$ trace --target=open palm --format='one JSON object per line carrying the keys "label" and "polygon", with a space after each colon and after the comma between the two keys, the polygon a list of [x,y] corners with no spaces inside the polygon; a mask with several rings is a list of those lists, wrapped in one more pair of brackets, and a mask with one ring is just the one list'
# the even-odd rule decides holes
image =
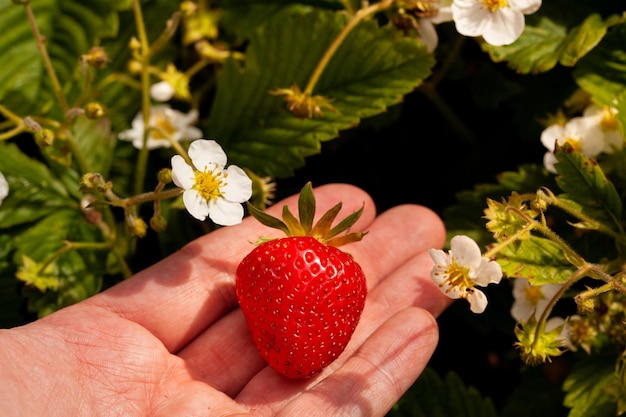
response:
{"label": "open palm", "polygon": [[[324,416],[383,416],[423,370],[437,343],[438,333],[435,318],[449,303],[427,276],[432,264],[426,250],[443,244],[444,228],[438,217],[425,207],[411,205],[398,206],[376,217],[374,205],[369,196],[354,186],[334,184],[314,189],[319,214],[342,200],[344,215],[365,205],[364,213],[353,229],[370,231],[363,241],[341,247],[358,261],[367,276],[369,293],[361,320],[345,352],[319,375],[305,380],[288,380],[266,365],[251,341],[242,313],[238,308],[234,289],[235,271],[239,261],[252,249],[251,240],[276,233],[248,217],[241,225],[221,229],[192,242],[176,253],[118,285],[91,298],[22,327],[0,331],[0,399],[7,416]],[[293,196],[269,209],[275,216],[286,203],[296,212],[297,197]]]}

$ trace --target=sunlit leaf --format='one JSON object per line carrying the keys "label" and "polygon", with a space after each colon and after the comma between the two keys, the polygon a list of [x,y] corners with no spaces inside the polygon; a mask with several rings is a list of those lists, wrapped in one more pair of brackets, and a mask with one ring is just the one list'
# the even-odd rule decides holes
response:
{"label": "sunlit leaf", "polygon": [[25,155],[15,145],[0,143],[0,170],[5,176],[9,184],[9,194],[0,207],[0,229],[33,221],[50,214],[61,208],[77,206],[76,201],[71,199],[62,183],[56,179],[50,170],[42,163]]}
{"label": "sunlit leaf", "polygon": [[609,227],[621,230],[622,201],[615,187],[606,177],[601,168],[596,162],[573,150],[572,146],[566,143],[565,145],[556,147],[555,156],[558,162],[555,167],[559,174],[556,179],[559,187],[567,194],[567,198],[580,204],[584,213],[592,216]]}
{"label": "sunlit leaf", "polygon": [[578,85],[590,93],[596,102],[605,105],[614,105],[618,97],[623,101],[626,88],[626,54],[623,47],[626,42],[626,22],[614,27],[609,31],[600,44],[583,59],[578,64],[574,70],[573,75]]}
{"label": "sunlit leaf", "polygon": [[[102,278],[105,272],[106,257],[103,253],[92,250],[82,250],[70,249],[52,260],[49,272],[53,273],[58,283],[58,287],[43,293],[39,290],[27,291],[30,306],[36,306],[36,312],[41,316],[49,313],[57,309],[80,301],[98,292],[102,285]],[[16,237],[16,258],[21,259],[25,256],[40,265],[50,262],[52,256],[66,245],[65,241],[76,242],[96,242],[100,236],[100,231],[94,226],[86,222],[80,211],[67,209],[58,211],[43,219]]]}
{"label": "sunlit leaf", "polygon": [[499,254],[497,260],[501,266],[504,273],[509,277],[523,277],[528,279],[532,285],[555,284],[562,283],[568,280],[575,270],[564,256],[562,250],[557,244],[550,240],[534,236],[529,239],[517,242],[515,245],[507,245]]}
{"label": "sunlit leaf", "polygon": [[339,131],[356,125],[363,118],[383,112],[388,106],[400,102],[403,96],[413,90],[429,73],[434,61],[419,41],[403,37],[390,27],[380,28],[375,21],[367,21],[359,24],[348,36],[332,58],[315,87],[313,94],[326,97],[337,111],[326,111],[320,119],[297,118],[288,111],[283,98],[269,93],[279,88],[288,88],[295,83],[303,90],[312,70],[347,22],[347,17],[339,13],[318,10],[303,14],[281,13],[260,29],[251,40],[244,66],[232,60],[226,62],[218,77],[217,92],[207,129],[224,147],[233,163],[247,167],[260,174],[281,177],[292,175],[294,169],[302,166],[306,157],[319,152],[321,142],[338,137]]}
{"label": "sunlit leaf", "polygon": [[527,18],[528,22],[523,33],[517,41],[510,45],[499,47],[483,44],[483,48],[495,62],[506,62],[509,67],[522,74],[547,72],[558,64],[565,66],[573,66],[596,46],[605,35],[608,25],[599,14],[592,14],[584,19],[581,23],[576,22],[569,28],[564,20],[562,13],[542,13],[536,17],[532,16]]}
{"label": "sunlit leaf", "polygon": [[600,355],[593,355],[595,356],[587,360],[578,361],[573,368],[567,377],[563,385],[563,389],[566,393],[564,405],[572,409],[567,417],[586,417],[591,415],[599,417],[612,417],[617,415],[617,406],[605,388],[611,383],[615,381],[615,376],[614,372],[615,362],[609,357],[603,357]]}

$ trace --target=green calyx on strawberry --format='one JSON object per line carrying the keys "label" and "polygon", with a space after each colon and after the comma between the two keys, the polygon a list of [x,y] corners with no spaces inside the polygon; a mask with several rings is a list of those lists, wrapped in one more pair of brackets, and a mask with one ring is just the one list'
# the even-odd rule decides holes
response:
{"label": "green calyx on strawberry", "polygon": [[331,227],[343,204],[338,203],[313,224],[315,205],[311,184],[307,183],[301,191],[298,204],[299,220],[284,206],[281,220],[271,216],[250,205],[248,207],[251,214],[264,225],[282,230],[288,236],[275,239],[261,239],[253,250],[239,264],[236,275],[236,292],[238,300],[257,349],[268,364],[279,373],[290,378],[307,378],[319,372],[332,362],[343,352],[357,325],[364,307],[367,290],[365,277],[361,268],[350,255],[340,250],[337,246],[361,240],[365,232],[344,233],[360,218],[363,208],[348,216],[336,226]]}

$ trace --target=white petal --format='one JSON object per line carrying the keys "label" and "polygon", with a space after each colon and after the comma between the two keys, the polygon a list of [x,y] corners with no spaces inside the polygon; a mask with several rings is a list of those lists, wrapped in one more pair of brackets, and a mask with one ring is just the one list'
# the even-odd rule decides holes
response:
{"label": "white petal", "polygon": [[199,139],[191,143],[188,152],[191,159],[196,168],[202,171],[207,167],[212,169],[215,163],[221,168],[222,168],[226,165],[227,157],[220,145],[214,140]]}
{"label": "white petal", "polygon": [[192,126],[188,126],[176,132],[175,137],[177,141],[186,140],[194,140],[202,138],[203,132],[199,128]]}
{"label": "white petal", "polygon": [[179,118],[181,127],[182,126],[187,126],[195,123],[199,120],[198,119],[199,114],[197,109],[192,109],[186,114],[180,113],[180,117]]}
{"label": "white petal", "polygon": [[555,166],[556,162],[557,162],[556,158],[552,152],[547,152],[544,154],[544,158],[543,160],[545,168],[550,172],[556,174],[557,172]]}
{"label": "white petal", "polygon": [[488,27],[482,35],[485,41],[491,45],[496,46],[509,45],[516,41],[522,33],[525,25],[524,16],[521,12],[508,7],[499,9],[496,12],[492,13],[492,18]]}
{"label": "white petal", "polygon": [[161,81],[152,85],[150,88],[150,95],[155,101],[164,102],[170,100],[174,95],[175,91],[171,84],[165,81]]}
{"label": "white petal", "polygon": [[446,279],[437,286],[443,294],[452,299],[458,299],[465,296],[466,292],[458,287],[451,287],[449,281],[447,281],[447,274],[445,277]]}
{"label": "white petal", "polygon": [[426,47],[428,52],[433,52],[438,44],[438,35],[433,22],[426,19],[421,19],[419,27],[420,29],[420,38]]}
{"label": "white petal", "polygon": [[0,205],[4,199],[8,196],[9,190],[9,186],[8,182],[5,177],[1,172],[0,175]]}
{"label": "white petal", "polygon": [[552,317],[546,321],[545,328],[545,332],[549,332],[564,324],[565,320],[563,318],[559,317]]}
{"label": "white petal", "polygon": [[244,170],[235,165],[231,165],[225,170],[228,175],[226,180],[227,185],[221,188],[221,190],[225,199],[233,202],[242,203],[250,199],[252,192],[252,182]]}
{"label": "white petal", "polygon": [[[149,136],[146,144],[146,148],[151,150],[159,148],[168,148],[172,146],[169,140],[163,139],[156,139],[151,136]],[[133,142],[134,146],[141,150],[143,143],[143,138],[140,139]]]}
{"label": "white petal", "polygon": [[193,188],[195,184],[195,173],[191,166],[189,166],[182,156],[178,155],[174,155],[171,159],[172,171],[172,179],[175,185],[186,190]]}
{"label": "white petal", "polygon": [[482,35],[489,26],[491,17],[491,12],[486,8],[482,2],[478,2],[474,0],[455,0],[452,5],[451,8],[456,29],[461,35],[474,37]]}
{"label": "white petal", "polygon": [[513,304],[510,311],[511,315],[516,321],[521,322],[527,322],[533,314],[535,310],[535,306],[531,304],[525,299],[516,300]]}
{"label": "white petal", "polygon": [[502,275],[502,270],[500,265],[495,261],[482,257],[480,265],[475,271],[471,271],[469,272],[475,274],[475,278],[474,276],[471,277],[477,285],[486,286],[491,283],[497,284],[501,281]]}
{"label": "white petal", "polygon": [[551,298],[562,288],[562,284],[545,284],[540,287],[541,289],[542,297],[546,299],[550,299]]}
{"label": "white petal", "polygon": [[511,8],[518,10],[524,14],[531,14],[535,12],[540,8],[542,4],[542,0],[508,0],[508,3]]}
{"label": "white petal", "polygon": [[436,265],[449,265],[449,257],[443,250],[437,249],[429,249],[428,252],[432,259]]}
{"label": "white petal", "polygon": [[186,190],[183,194],[183,201],[185,206],[190,214],[195,218],[201,221],[205,220],[209,213],[209,207],[207,203],[206,199],[202,198],[199,193],[195,190],[191,189],[192,190]]}
{"label": "white petal", "polygon": [[477,269],[480,265],[482,256],[481,251],[477,243],[469,237],[464,235],[457,235],[452,238],[450,242],[450,252],[458,265],[472,269]]}
{"label": "white petal", "polygon": [[540,138],[541,143],[552,153],[559,138],[564,138],[565,134],[564,127],[557,124],[555,124],[548,127],[542,131]]}
{"label": "white petal", "polygon": [[243,206],[239,203],[231,202],[220,198],[210,202],[208,206],[209,210],[208,214],[212,221],[219,225],[228,226],[241,223],[244,213]]}
{"label": "white petal", "polygon": [[473,313],[479,314],[483,312],[486,308],[488,302],[486,297],[484,293],[479,290],[475,289],[467,295],[467,299],[470,304],[470,308]]}

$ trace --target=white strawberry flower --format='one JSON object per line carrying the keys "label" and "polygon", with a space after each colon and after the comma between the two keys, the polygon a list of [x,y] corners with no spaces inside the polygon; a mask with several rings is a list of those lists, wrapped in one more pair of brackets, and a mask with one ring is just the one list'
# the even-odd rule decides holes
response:
{"label": "white strawberry flower", "polygon": [[503,275],[500,265],[496,262],[483,256],[477,243],[469,237],[464,235],[457,235],[450,240],[450,249],[447,254],[442,250],[430,249],[429,253],[435,264],[431,272],[431,277],[445,295],[454,299],[464,298],[469,302],[471,311],[475,313],[482,313],[487,305],[487,299],[484,293],[475,287],[478,286],[485,287],[491,283],[499,283]]}
{"label": "white strawberry flower", "polygon": [[527,322],[534,316],[538,322],[550,300],[561,288],[561,284],[548,284],[536,286],[530,284],[529,280],[525,278],[516,278],[514,282],[513,292],[514,300],[511,310],[511,316],[519,322]]}
{"label": "white strawberry flower", "polygon": [[160,81],[150,86],[150,95],[153,100],[160,102],[164,102],[168,101],[173,98],[175,94],[175,90],[173,86],[169,82],[165,81]]}
{"label": "white strawberry flower", "polygon": [[1,205],[4,199],[8,196],[9,190],[9,186],[8,181],[7,181],[5,176],[0,172],[0,205]]}
{"label": "white strawberry flower", "polygon": [[[442,23],[447,22],[452,20],[452,15],[451,8],[452,0],[438,0],[440,1],[424,2],[419,4],[425,9],[424,11],[427,17],[421,17],[417,26],[420,40],[423,42],[429,52],[433,52],[436,48],[439,40],[435,25]],[[428,16],[429,13],[433,15]]]}
{"label": "white strawberry flower", "polygon": [[[186,114],[172,108],[168,105],[157,105],[151,107],[149,125],[150,130],[146,145],[148,149],[162,148],[170,147],[171,143],[168,136],[175,141],[189,140],[201,138],[203,135],[200,129],[191,125],[198,120],[198,111],[194,108]],[[140,150],[143,146],[144,128],[143,114],[139,112],[132,122],[132,128],[119,133],[118,138],[122,140],[131,141],[136,148]]]}
{"label": "white strawberry flower", "polygon": [[557,143],[561,146],[568,142],[575,150],[588,157],[593,158],[605,149],[605,136],[596,117],[594,116],[582,116],[572,118],[564,125],[556,124],[548,127],[541,133],[540,142],[549,150],[544,156],[544,165],[551,173],[556,173],[555,165],[556,161],[554,154],[555,144]]}
{"label": "white strawberry flower", "polygon": [[186,208],[193,217],[202,221],[208,216],[214,223],[225,226],[241,223],[244,213],[241,203],[248,201],[252,194],[252,181],[240,167],[232,165],[225,169],[227,157],[220,145],[213,140],[200,139],[191,143],[188,152],[190,158],[193,165],[189,165],[181,155],[174,155],[171,160],[172,168],[172,179],[175,185],[183,189],[183,201]]}
{"label": "white strawberry flower", "polygon": [[604,153],[612,153],[623,148],[625,139],[621,125],[617,119],[617,115],[618,111],[614,107],[592,104],[583,111],[583,117],[593,117],[597,122],[604,135]]}
{"label": "white strawberry flower", "polygon": [[525,15],[533,13],[541,7],[541,0],[454,0],[452,4],[452,13],[456,28],[459,33],[465,36],[475,37],[482,36],[486,43],[495,46],[508,45],[516,41],[521,35],[525,26]]}

